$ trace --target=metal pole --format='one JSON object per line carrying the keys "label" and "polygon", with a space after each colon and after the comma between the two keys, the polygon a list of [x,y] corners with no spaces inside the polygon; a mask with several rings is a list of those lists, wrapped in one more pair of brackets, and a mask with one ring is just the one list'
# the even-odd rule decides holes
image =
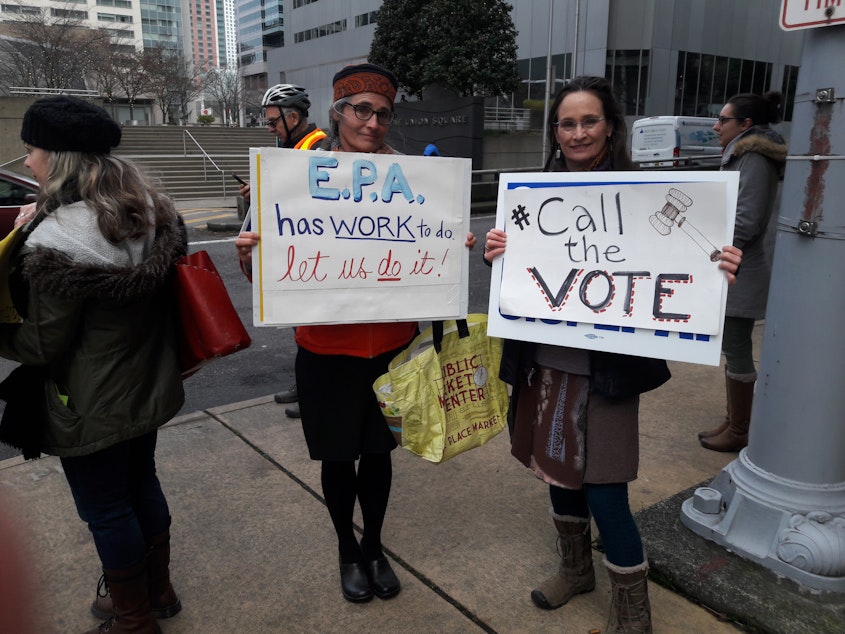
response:
{"label": "metal pole", "polygon": [[574,42],[571,73],[569,78],[578,76],[577,65],[579,34],[580,3],[580,0],[576,0],[575,5],[574,34]]}
{"label": "metal pole", "polygon": [[[546,85],[544,107],[541,164],[544,164],[547,150],[547,136],[545,127],[549,114],[550,99],[552,87],[552,65],[551,61],[552,57],[553,12],[554,0],[549,0],[548,33],[547,48],[546,71]],[[529,91],[530,89],[530,81],[529,83]]]}
{"label": "metal pole", "polygon": [[845,339],[842,335],[842,316],[845,312],[845,288],[841,283],[845,260],[845,161],[840,160],[845,152],[845,75],[841,71],[841,61],[845,56],[845,26],[837,25],[807,30],[798,82],[789,151],[783,190],[761,358],[751,420],[749,446],[707,486],[683,503],[680,520],[691,530],[786,577],[812,588],[845,593],[845,362]]}

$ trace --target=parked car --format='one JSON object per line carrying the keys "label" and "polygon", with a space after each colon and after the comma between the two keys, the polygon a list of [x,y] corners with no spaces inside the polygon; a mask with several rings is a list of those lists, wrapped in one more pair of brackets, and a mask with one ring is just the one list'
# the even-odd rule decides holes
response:
{"label": "parked car", "polygon": [[10,170],[0,169],[0,238],[4,237],[13,229],[15,219],[19,213],[21,206],[34,202],[39,188],[38,182],[31,178]]}
{"label": "parked car", "polygon": [[681,167],[686,166],[698,168],[707,167],[715,168],[719,166],[722,149],[717,135],[713,128],[718,119],[703,117],[669,116],[655,116],[634,121],[631,133],[631,149],[632,159],[644,168],[665,167]]}

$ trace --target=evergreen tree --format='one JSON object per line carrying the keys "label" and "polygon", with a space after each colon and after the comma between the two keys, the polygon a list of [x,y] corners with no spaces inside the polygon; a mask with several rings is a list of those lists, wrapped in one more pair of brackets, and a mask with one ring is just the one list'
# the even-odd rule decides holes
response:
{"label": "evergreen tree", "polygon": [[510,15],[511,5],[502,0],[386,0],[381,7],[369,57],[370,61],[390,69],[396,74],[406,91],[419,97],[424,86],[435,84],[454,90],[463,96],[503,94],[515,90],[520,80],[516,70],[516,31]]}

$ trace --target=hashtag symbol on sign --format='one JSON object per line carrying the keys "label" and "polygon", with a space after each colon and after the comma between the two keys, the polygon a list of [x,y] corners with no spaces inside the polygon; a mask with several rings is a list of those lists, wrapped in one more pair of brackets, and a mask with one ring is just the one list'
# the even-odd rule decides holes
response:
{"label": "hashtag symbol on sign", "polygon": [[529,214],[525,211],[525,207],[522,205],[518,205],[517,208],[512,211],[512,218],[517,225],[521,230],[525,230],[523,225],[530,225],[529,219]]}

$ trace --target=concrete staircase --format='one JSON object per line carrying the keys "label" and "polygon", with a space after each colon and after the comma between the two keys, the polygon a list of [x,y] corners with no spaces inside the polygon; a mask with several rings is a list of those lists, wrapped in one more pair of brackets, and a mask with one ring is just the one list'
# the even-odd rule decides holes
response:
{"label": "concrete staircase", "polygon": [[[234,172],[249,181],[249,148],[273,146],[275,137],[265,128],[247,128],[152,126],[124,126],[121,143],[114,153],[128,158],[145,167],[152,176],[158,179],[165,191],[175,200],[222,198],[234,198],[237,194],[239,185],[230,174]],[[211,160],[203,155],[203,149]]]}

